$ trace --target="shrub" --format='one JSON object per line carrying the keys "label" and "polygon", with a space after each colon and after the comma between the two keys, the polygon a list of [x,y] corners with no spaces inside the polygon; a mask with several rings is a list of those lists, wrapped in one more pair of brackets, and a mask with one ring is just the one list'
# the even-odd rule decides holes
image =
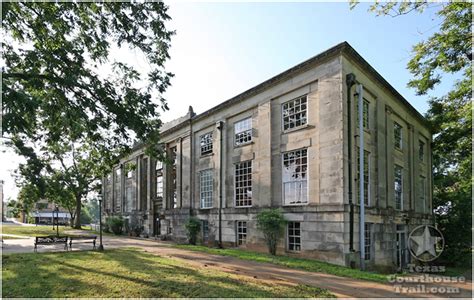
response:
{"label": "shrub", "polygon": [[268,247],[269,251],[272,255],[276,255],[276,250],[278,241],[282,237],[286,223],[286,221],[282,213],[279,209],[272,209],[268,210],[265,210],[257,214],[257,227],[263,232],[266,243]]}
{"label": "shrub", "polygon": [[129,230],[130,233],[135,236],[140,236],[140,235],[144,230],[144,226],[141,225],[139,221],[136,217],[132,217],[130,221]]}
{"label": "shrub", "polygon": [[107,218],[106,222],[108,227],[113,233],[117,235],[121,235],[123,231],[124,220],[123,219],[121,216],[115,216]]}
{"label": "shrub", "polygon": [[27,216],[27,223],[31,224],[35,224],[36,222],[36,221],[35,217],[31,216]]}
{"label": "shrub", "polygon": [[200,231],[201,227],[201,221],[195,217],[190,217],[187,221],[185,225],[186,230],[189,241],[190,244],[195,245],[197,240],[197,236]]}

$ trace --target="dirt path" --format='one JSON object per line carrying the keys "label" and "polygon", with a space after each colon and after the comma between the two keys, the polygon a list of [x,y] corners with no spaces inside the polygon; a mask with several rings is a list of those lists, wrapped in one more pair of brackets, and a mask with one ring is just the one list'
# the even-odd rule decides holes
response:
{"label": "dirt path", "polygon": [[[309,285],[327,289],[339,297],[355,297],[359,298],[378,297],[455,297],[472,298],[472,282],[443,284],[435,283],[425,283],[425,288],[441,287],[441,285],[459,288],[460,293],[454,294],[430,294],[422,291],[418,293],[396,293],[395,284],[385,284],[336,276],[327,274],[303,271],[270,264],[243,260],[231,257],[215,255],[187,250],[172,248],[170,243],[140,239],[120,238],[109,236],[103,236],[105,249],[124,247],[138,247],[147,252],[166,257],[178,259],[197,268],[209,268],[274,282],[275,284],[288,283]],[[5,253],[32,252],[32,240],[6,240],[7,243],[3,249]],[[76,250],[89,249],[91,245],[78,245]],[[417,283],[413,284],[402,283],[404,287],[416,287]],[[27,243],[31,242],[31,248]],[[51,251],[45,249],[39,251]]]}

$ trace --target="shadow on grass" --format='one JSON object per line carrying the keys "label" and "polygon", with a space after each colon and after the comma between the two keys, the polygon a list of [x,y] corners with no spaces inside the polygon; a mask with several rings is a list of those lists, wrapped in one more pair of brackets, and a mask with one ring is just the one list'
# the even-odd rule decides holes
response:
{"label": "shadow on grass", "polygon": [[8,297],[158,297],[307,297],[326,297],[331,295],[320,289],[304,286],[273,286],[267,283],[257,282],[219,272],[207,270],[199,271],[190,267],[183,266],[176,261],[129,249],[123,249],[103,252],[81,252],[56,254],[30,255],[14,255],[4,258],[3,296]]}

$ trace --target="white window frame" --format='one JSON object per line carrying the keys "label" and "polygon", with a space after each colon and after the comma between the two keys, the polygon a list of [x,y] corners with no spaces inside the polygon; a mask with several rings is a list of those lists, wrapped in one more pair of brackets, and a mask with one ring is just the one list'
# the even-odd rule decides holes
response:
{"label": "white window frame", "polygon": [[[251,207],[252,206],[253,196],[253,192],[252,165],[252,160],[248,160],[246,161],[242,161],[234,164],[234,207],[239,208],[247,207]],[[237,199],[238,193],[238,191],[242,191],[241,195],[244,195],[245,190],[249,188],[250,186],[250,199],[244,200]],[[251,172],[244,175],[240,174],[239,175],[237,174],[238,166],[240,166],[244,164],[250,164],[245,167],[248,171],[249,168]],[[250,181],[250,185],[246,185],[238,187],[237,187],[239,176],[242,177],[242,181],[247,181],[247,183]],[[237,205],[239,201],[246,203],[244,202],[250,202],[250,204],[242,205]],[[250,180],[244,180],[243,176],[246,176],[250,176]]]}
{"label": "white window frame", "polygon": [[211,169],[207,169],[199,172],[199,177],[200,199],[200,208],[203,209],[209,209],[213,207],[213,170]]}
{"label": "white window frame", "polygon": [[[395,209],[398,210],[403,211],[403,167],[396,164],[394,166],[394,199]],[[399,178],[400,182],[400,193],[399,191],[400,197],[400,206],[398,209],[397,205],[398,201],[397,200],[397,196],[398,192],[396,188],[397,180],[397,170],[400,170],[400,174]]]}
{"label": "white window frame", "polygon": [[236,240],[237,246],[243,245],[247,244],[248,226],[248,222],[246,221],[236,221]]}
{"label": "white window frame", "polygon": [[[308,99],[307,95],[303,95],[285,102],[281,104],[281,113],[282,131],[284,132],[291,131],[297,128],[300,128],[308,124]],[[284,107],[288,105],[293,102],[293,108],[298,107],[300,109],[296,112],[296,110],[291,114],[285,115],[285,113],[290,109]],[[301,124],[297,125],[297,120],[292,121],[288,120],[288,122],[285,121],[285,118],[290,119],[291,117],[295,117],[300,116],[300,123]],[[294,124],[294,127],[290,127],[291,124]],[[285,128],[287,124],[289,128]],[[300,102],[297,105],[296,102]],[[300,107],[304,106],[304,108]]]}
{"label": "white window frame", "polygon": [[[300,252],[302,247],[302,238],[301,234],[302,230],[302,222],[296,221],[289,221],[287,225],[287,251],[294,252]],[[299,228],[297,229],[293,229],[293,231],[295,230],[299,230],[299,235],[291,234],[290,229],[291,231],[290,226],[291,224],[295,224],[297,223],[299,224]],[[299,240],[298,244],[294,239],[293,242],[290,242],[290,238],[299,239]],[[290,249],[292,245],[296,246],[299,248],[297,249]]]}
{"label": "white window frame", "polygon": [[199,140],[200,146],[200,150],[201,156],[203,156],[208,155],[213,153],[213,134],[211,131],[200,136]]}
{"label": "white window frame", "polygon": [[159,199],[159,198],[163,199],[164,194],[163,177],[164,177],[163,170],[163,164],[161,161],[157,161],[155,167],[156,187],[155,195],[156,193],[156,198]]}
{"label": "white window frame", "polygon": [[[403,148],[403,126],[396,122],[394,122],[393,130],[394,138],[394,145],[396,149],[402,150]],[[397,139],[396,134],[397,130],[401,131],[400,132],[400,134],[399,139]],[[400,145],[397,145],[397,141],[398,141],[398,144]]]}
{"label": "white window frame", "polygon": [[[248,117],[243,119],[242,119],[234,123],[234,146],[238,147],[241,146],[246,145],[252,142],[253,138],[253,132],[252,117]],[[238,140],[245,139],[246,135],[249,139],[245,141],[240,141]],[[242,136],[237,137],[238,134],[242,134]]]}
{"label": "white window frame", "polygon": [[[309,173],[308,154],[308,150],[309,149],[305,148],[298,149],[284,152],[281,154],[282,174],[282,205],[287,206],[292,206],[307,205],[309,201]],[[299,160],[307,159],[305,164],[302,163],[298,166],[305,166],[305,179],[299,179],[291,181],[285,181],[285,177],[283,174],[285,171],[285,155],[289,155],[291,153],[296,153],[301,152]],[[295,184],[295,194],[297,190],[296,186],[299,186],[299,193],[302,197],[304,192],[304,198],[300,199],[300,201],[296,201],[292,203],[286,201],[286,191],[285,191],[287,184]],[[306,191],[302,190],[304,185],[306,187]],[[303,152],[305,152],[306,156],[303,156]],[[302,172],[299,172],[300,176]]]}

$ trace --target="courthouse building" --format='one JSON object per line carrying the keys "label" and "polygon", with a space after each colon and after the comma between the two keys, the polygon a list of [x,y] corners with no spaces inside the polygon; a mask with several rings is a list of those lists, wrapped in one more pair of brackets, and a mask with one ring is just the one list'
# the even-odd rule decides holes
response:
{"label": "courthouse building", "polygon": [[107,215],[122,215],[127,221],[142,224],[147,235],[181,241],[186,239],[184,224],[191,215],[203,221],[200,240],[203,244],[266,251],[262,233],[256,228],[256,215],[267,208],[280,208],[288,221],[284,237],[280,242],[278,252],[290,255],[313,258],[341,265],[353,266],[359,264],[359,149],[359,130],[357,85],[363,85],[364,174],[365,240],[365,261],[367,266],[393,268],[404,266],[410,260],[407,248],[408,232],[418,225],[432,223],[431,134],[423,117],[374,69],[345,41],[200,114],[195,114],[191,107],[186,115],[162,126],[162,144],[171,159],[167,165],[145,155],[143,146],[137,145],[129,156],[123,157],[112,173],[104,179],[104,209]]}

